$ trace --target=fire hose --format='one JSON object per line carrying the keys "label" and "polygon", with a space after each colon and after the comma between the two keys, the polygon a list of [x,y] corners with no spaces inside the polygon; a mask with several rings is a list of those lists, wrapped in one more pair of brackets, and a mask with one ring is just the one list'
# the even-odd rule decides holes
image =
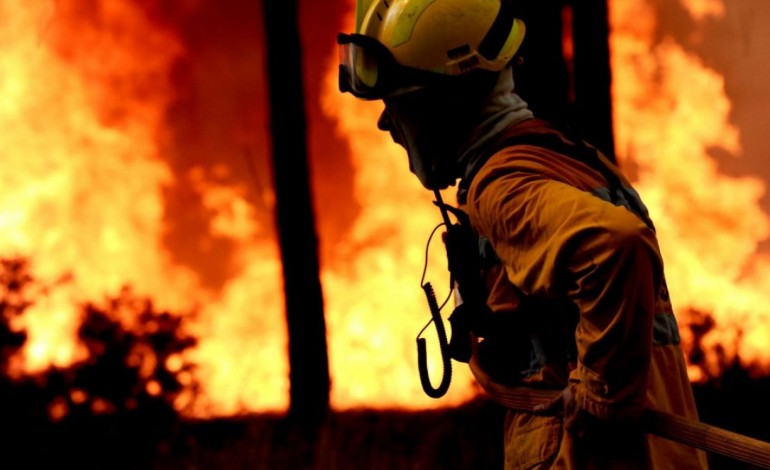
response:
{"label": "fire hose", "polygon": [[[671,414],[647,408],[643,412],[640,423],[644,431],[669,440],[728,457],[766,469],[770,469],[770,443],[704,423],[687,419]],[[506,386],[496,383],[482,370],[473,356],[469,362],[471,370],[476,380],[492,400],[509,409],[533,413],[536,406],[548,404],[561,393],[557,390],[536,389],[522,386]]]}

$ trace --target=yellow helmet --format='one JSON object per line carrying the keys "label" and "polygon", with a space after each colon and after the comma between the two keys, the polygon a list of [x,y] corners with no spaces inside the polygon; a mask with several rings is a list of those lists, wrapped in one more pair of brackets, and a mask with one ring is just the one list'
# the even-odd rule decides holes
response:
{"label": "yellow helmet", "polygon": [[477,70],[499,72],[509,64],[523,41],[525,30],[524,22],[514,16],[513,0],[358,0],[356,11],[356,33],[337,35],[340,46],[340,90],[367,99],[380,99],[394,91],[429,83],[432,77],[459,76]]}

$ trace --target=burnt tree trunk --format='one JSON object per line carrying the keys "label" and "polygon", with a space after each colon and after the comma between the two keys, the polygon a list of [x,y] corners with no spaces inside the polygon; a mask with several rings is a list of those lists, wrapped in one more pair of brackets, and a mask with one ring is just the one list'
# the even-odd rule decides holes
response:
{"label": "burnt tree trunk", "polygon": [[612,81],[610,59],[609,36],[609,24],[607,0],[572,0],[573,36],[575,53],[574,60],[574,86],[576,99],[574,113],[578,118],[577,123],[578,129],[586,139],[602,151],[609,158],[615,162],[615,153],[613,132],[611,92]]}
{"label": "burnt tree trunk", "polygon": [[320,281],[316,234],[307,150],[306,124],[300,39],[298,25],[297,0],[263,0],[267,45],[267,63],[277,225],[283,270],[289,345],[290,383],[290,403],[289,418],[307,423],[312,423],[324,418],[329,408],[329,394],[330,384],[322,290]]}
{"label": "burnt tree trunk", "polygon": [[527,101],[536,116],[572,129],[598,148],[609,158],[615,162],[611,99],[611,75],[609,49],[609,23],[606,0],[544,0],[518,4],[518,14],[526,22],[527,30],[524,42],[518,55],[520,60],[514,68],[517,92]]}
{"label": "burnt tree trunk", "polygon": [[517,93],[526,101],[536,117],[561,125],[570,125],[571,120],[569,95],[570,77],[562,46],[562,15],[563,0],[545,0],[541,1],[517,3],[518,14],[526,24],[526,33],[514,67],[514,77]]}

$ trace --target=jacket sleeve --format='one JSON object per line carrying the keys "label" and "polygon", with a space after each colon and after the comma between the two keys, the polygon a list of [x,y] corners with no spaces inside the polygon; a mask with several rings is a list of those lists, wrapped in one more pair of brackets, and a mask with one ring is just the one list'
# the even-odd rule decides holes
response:
{"label": "jacket sleeve", "polygon": [[566,297],[579,308],[580,318],[575,334],[579,362],[569,377],[580,407],[597,416],[608,419],[632,418],[638,416],[644,408],[652,346],[652,327],[657,286],[660,282],[662,267],[654,232],[627,208],[616,206],[590,193],[532,171],[505,171],[498,167],[496,171],[479,172],[469,193],[467,209],[476,228],[487,237],[505,266],[508,279],[530,296]]}

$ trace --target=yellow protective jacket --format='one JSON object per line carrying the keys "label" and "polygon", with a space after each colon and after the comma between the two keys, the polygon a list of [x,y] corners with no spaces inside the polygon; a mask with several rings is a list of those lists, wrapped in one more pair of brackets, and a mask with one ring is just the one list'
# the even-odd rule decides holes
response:
{"label": "yellow protective jacket", "polygon": [[[531,119],[511,127],[495,151],[472,176],[461,181],[458,200],[491,259],[484,271],[489,306],[495,316],[508,315],[510,328],[500,329],[480,342],[479,363],[497,382],[560,389],[569,384],[580,407],[595,416],[612,421],[634,419],[647,407],[695,420],[699,419],[687,373],[677,325],[669,298],[656,232],[640,199],[619,169],[588,144],[578,144],[544,121]],[[705,452],[637,431],[612,432],[580,439],[564,429],[560,418],[508,411],[505,424],[505,470],[532,469],[707,469]]]}

